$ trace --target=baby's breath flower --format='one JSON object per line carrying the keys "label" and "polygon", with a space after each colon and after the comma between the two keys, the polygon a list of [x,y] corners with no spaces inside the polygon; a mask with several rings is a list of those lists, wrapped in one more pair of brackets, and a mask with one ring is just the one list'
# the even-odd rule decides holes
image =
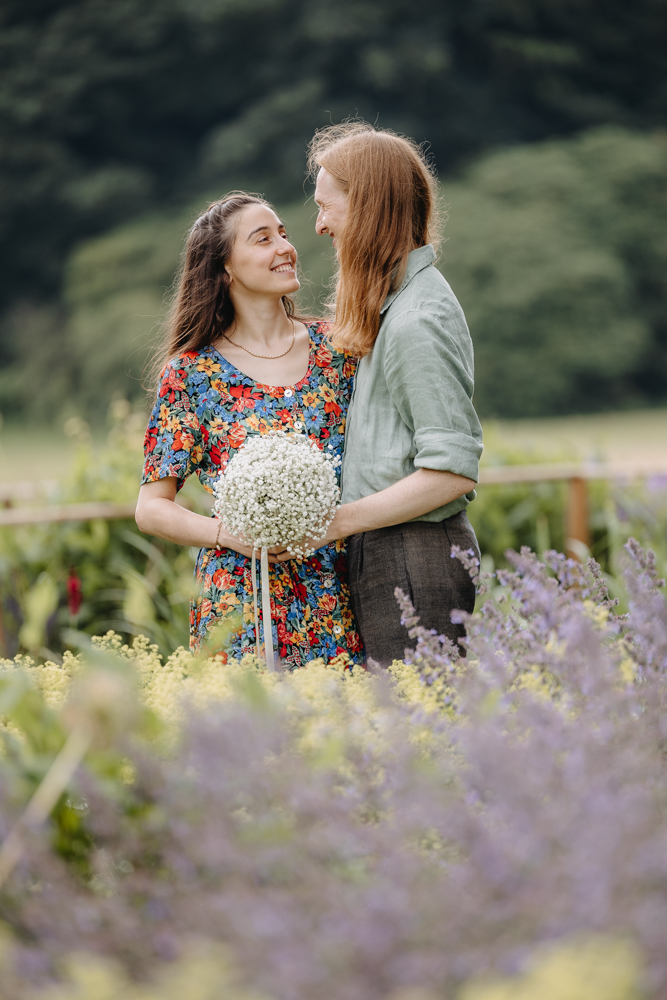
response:
{"label": "baby's breath flower", "polygon": [[304,539],[316,540],[324,536],[339,505],[340,493],[334,470],[341,461],[325,453],[308,437],[280,431],[271,431],[265,434],[251,436],[228,464],[226,471],[216,485],[214,509],[230,531],[258,549],[283,544],[291,554],[304,558],[316,551]]}

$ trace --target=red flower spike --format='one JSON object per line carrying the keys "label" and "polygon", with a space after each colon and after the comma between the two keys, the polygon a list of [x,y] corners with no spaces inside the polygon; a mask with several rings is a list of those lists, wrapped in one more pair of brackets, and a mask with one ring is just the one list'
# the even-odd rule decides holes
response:
{"label": "red flower spike", "polygon": [[67,600],[69,612],[74,618],[79,613],[83,600],[81,581],[73,568],[68,575],[66,587],[67,589]]}

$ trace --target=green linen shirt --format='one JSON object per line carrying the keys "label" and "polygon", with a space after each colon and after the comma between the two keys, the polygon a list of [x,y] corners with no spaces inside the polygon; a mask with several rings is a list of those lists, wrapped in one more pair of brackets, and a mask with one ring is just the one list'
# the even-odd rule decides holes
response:
{"label": "green linen shirt", "polygon": [[[435,253],[431,244],[410,251],[404,280],[398,290],[389,294],[382,307],[380,329],[373,350],[359,362],[347,418],[342,475],[342,503],[349,503],[385,489],[421,468],[448,471],[478,481],[479,458],[482,452],[482,429],[472,403],[474,376],[473,346],[463,312],[447,281],[434,266]],[[437,522],[464,510],[477,494],[473,491],[413,520]]]}

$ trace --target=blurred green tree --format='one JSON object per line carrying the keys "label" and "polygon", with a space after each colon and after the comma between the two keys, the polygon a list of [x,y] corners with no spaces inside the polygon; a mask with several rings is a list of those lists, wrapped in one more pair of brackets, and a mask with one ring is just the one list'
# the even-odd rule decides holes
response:
{"label": "blurred green tree", "polygon": [[444,185],[450,213],[440,266],[463,303],[476,348],[476,403],[484,416],[527,416],[647,405],[667,399],[667,137],[662,133],[640,134],[610,127],[588,131],[573,139],[534,144],[485,156],[456,182]]}
{"label": "blurred green tree", "polygon": [[[0,306],[22,298],[57,295],[67,249],[75,242],[167,201],[183,203],[209,183],[229,187],[241,178],[284,203],[295,199],[303,174],[304,142],[316,127],[356,112],[430,142],[441,170],[447,170],[486,147],[535,140],[609,122],[642,129],[664,124],[667,105],[664,58],[667,12],[663,0],[512,0],[336,0],[118,0],[106,4],[95,0],[5,0],[0,11],[0,191],[0,246],[3,250]],[[0,339],[0,361],[13,355],[12,341]]]}
{"label": "blurred green tree", "polygon": [[[662,133],[640,134],[612,126],[583,132],[576,138],[533,144],[486,155],[443,189],[449,213],[440,265],[466,310],[476,349],[476,402],[482,416],[544,415],[646,405],[666,400],[667,376],[667,141]],[[166,294],[173,281],[185,232],[206,201],[203,197],[190,208],[151,213],[79,244],[66,261],[63,305],[17,308],[4,322],[16,346],[16,359],[0,376],[0,401],[10,411],[29,410],[33,416],[80,413],[100,424],[114,395],[142,399],[141,375],[158,329]],[[278,209],[299,252],[303,276],[301,307],[305,313],[320,312],[334,264],[329,242],[314,234],[314,205],[304,200]]]}

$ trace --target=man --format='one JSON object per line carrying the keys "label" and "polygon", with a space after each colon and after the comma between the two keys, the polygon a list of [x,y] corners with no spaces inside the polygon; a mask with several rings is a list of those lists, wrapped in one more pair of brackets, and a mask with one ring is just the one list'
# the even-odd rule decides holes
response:
{"label": "man", "polygon": [[474,499],[482,444],[481,427],[473,406],[473,349],[463,312],[449,285],[435,267],[435,180],[419,148],[412,141],[355,121],[320,131],[311,142],[310,167],[316,179],[317,233],[332,237],[338,258],[335,322],[331,334],[333,344],[360,357],[348,418],[342,477],[342,505],[325,539],[349,538],[348,555],[352,604],[368,657],[386,666],[403,655],[408,639],[393,592],[398,585],[410,598],[423,625],[456,640],[465,634],[463,626],[450,621],[453,609],[474,610],[475,591],[467,571],[450,554],[452,544],[478,552],[477,541],[464,509]]}

